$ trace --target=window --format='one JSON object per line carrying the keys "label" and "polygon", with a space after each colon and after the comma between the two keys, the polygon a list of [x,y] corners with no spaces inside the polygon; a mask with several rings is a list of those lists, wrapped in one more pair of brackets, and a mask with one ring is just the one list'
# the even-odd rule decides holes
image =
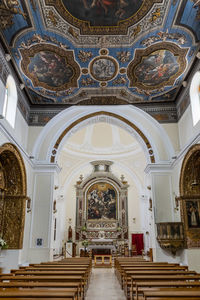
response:
{"label": "window", "polygon": [[3,115],[5,118],[14,129],[16,113],[17,105],[17,91],[15,82],[12,76],[10,74],[7,79],[6,86],[6,88],[4,100]]}
{"label": "window", "polygon": [[193,126],[195,126],[198,122],[200,119],[200,72],[196,72],[192,80],[190,88],[190,98],[192,113],[193,122]]}

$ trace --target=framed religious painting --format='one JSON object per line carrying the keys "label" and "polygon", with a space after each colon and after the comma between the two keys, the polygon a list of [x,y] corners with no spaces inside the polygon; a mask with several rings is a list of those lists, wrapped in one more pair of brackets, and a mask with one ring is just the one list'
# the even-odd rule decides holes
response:
{"label": "framed religious painting", "polygon": [[86,196],[87,206],[87,216],[88,220],[96,220],[96,221],[100,219],[103,220],[116,220],[117,216],[117,203],[118,195],[117,191],[115,187],[109,183],[103,182],[98,182],[94,184],[88,189]]}
{"label": "framed religious painting", "polygon": [[200,232],[200,197],[196,196],[187,197],[189,196],[187,196],[183,197],[184,196],[180,197],[181,203],[181,215],[183,222],[187,245],[187,248],[199,248],[200,246],[200,238],[199,240]]}

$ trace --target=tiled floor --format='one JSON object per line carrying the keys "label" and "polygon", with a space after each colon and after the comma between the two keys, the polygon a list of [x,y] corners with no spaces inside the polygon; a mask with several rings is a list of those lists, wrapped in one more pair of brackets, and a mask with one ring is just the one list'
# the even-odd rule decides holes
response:
{"label": "tiled floor", "polygon": [[88,290],[86,296],[86,300],[126,300],[125,295],[124,297],[124,292],[122,291],[117,279],[114,273],[114,269],[108,269],[104,268],[100,269],[101,268],[94,269],[93,267],[91,279]]}

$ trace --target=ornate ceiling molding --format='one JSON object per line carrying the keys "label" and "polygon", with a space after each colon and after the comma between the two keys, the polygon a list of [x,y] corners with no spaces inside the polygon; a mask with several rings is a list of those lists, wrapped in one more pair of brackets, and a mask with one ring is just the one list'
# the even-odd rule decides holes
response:
{"label": "ornate ceiling molding", "polygon": [[[126,35],[129,27],[137,23],[144,18],[147,13],[151,10],[155,3],[163,3],[163,0],[152,0],[140,1],[140,5],[131,5],[128,0],[120,0],[120,6],[115,10],[113,7],[114,4],[110,0],[110,4],[105,3],[105,4],[101,1],[96,1],[94,0],[90,6],[86,0],[79,4],[81,6],[75,7],[75,14],[80,11],[80,17],[73,15],[74,13],[70,8],[70,4],[65,1],[61,0],[45,0],[46,5],[53,6],[66,21],[73,26],[79,29],[81,34],[84,35]],[[102,13],[101,18],[98,25],[94,25],[92,24],[98,22],[97,15],[95,19],[95,14],[90,20],[90,17],[84,17],[89,10],[94,11],[95,6],[99,5],[102,9]],[[109,21],[107,20],[108,10],[112,9],[113,14]],[[115,23],[110,21],[115,19],[116,19]],[[128,11],[126,11],[126,6],[128,6]],[[81,14],[82,16],[85,19],[81,19]],[[111,8],[109,6],[112,5]]]}

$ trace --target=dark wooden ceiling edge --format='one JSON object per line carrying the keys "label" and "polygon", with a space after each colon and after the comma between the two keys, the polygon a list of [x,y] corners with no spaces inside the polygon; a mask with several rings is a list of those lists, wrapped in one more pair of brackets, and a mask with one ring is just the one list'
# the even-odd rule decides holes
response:
{"label": "dark wooden ceiling edge", "polygon": [[[59,110],[61,111],[72,106],[102,106],[102,104],[94,104],[96,105],[87,104],[81,105],[81,100],[80,103],[76,104],[38,104],[30,105],[30,112],[38,111],[40,110],[45,111],[49,110],[54,111]],[[118,106],[130,105],[135,106],[142,109],[144,107],[153,107],[155,108],[159,106],[160,108],[164,106],[165,107],[171,107],[176,108],[176,105],[174,101],[158,101],[160,102],[153,101],[155,102],[147,102],[135,103],[131,103],[127,102],[127,104],[115,104]],[[105,104],[105,106],[108,106],[110,104]]]}

